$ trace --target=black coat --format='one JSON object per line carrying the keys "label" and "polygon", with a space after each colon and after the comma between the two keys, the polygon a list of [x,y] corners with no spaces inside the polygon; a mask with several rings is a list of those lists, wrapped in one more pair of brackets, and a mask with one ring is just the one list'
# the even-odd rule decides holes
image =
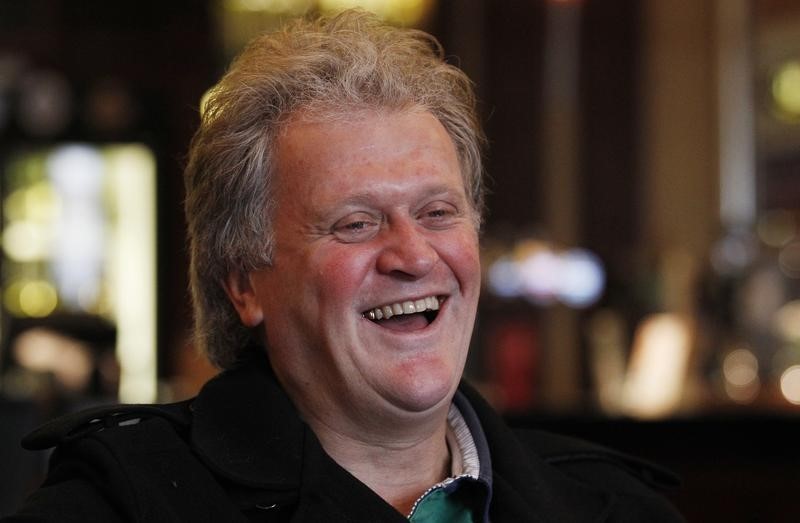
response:
{"label": "black coat", "polygon": [[[171,405],[114,407],[92,410],[57,421],[32,434],[23,442],[29,449],[56,446],[47,480],[29,499],[20,512],[2,522],[206,522],[404,522],[405,518],[328,456],[309,427],[304,424],[262,358],[212,379],[194,400]],[[583,442],[536,431],[512,431],[472,388],[463,383],[460,388],[476,411],[488,440],[493,470],[490,516],[492,522],[666,522],[683,521],[676,511],[649,487],[673,481],[670,475],[647,463]]]}

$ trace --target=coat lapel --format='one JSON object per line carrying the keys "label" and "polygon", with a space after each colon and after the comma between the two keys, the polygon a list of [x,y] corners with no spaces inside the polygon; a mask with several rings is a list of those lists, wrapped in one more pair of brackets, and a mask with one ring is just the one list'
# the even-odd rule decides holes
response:
{"label": "coat lapel", "polygon": [[190,430],[193,449],[213,472],[228,481],[230,495],[243,510],[252,507],[279,512],[283,509],[293,511],[291,522],[376,522],[399,523],[407,520],[366,486],[336,463],[324,451],[315,435],[300,419],[293,405],[275,378],[265,357],[255,356],[234,370],[224,372],[209,382],[191,405],[194,419]]}
{"label": "coat lapel", "polygon": [[304,435],[307,428],[299,418],[292,404],[273,376],[264,356],[254,357],[237,368],[220,374],[206,384],[191,405],[193,420],[190,435],[192,447],[209,468],[225,479],[251,487],[288,491],[299,489]]}
{"label": "coat lapel", "polygon": [[303,478],[300,494],[300,504],[302,514],[296,514],[296,521],[314,523],[323,521],[333,523],[343,522],[354,523],[407,523],[407,519],[360,481],[336,463],[322,448],[313,434],[309,431],[305,446],[305,460],[302,474]]}
{"label": "coat lapel", "polygon": [[493,498],[490,510],[490,521],[561,522],[566,521],[599,522],[606,521],[614,502],[613,494],[583,484],[570,478],[546,463],[531,449],[524,446],[500,417],[470,386],[462,382],[461,389],[478,415],[488,442],[493,465]]}

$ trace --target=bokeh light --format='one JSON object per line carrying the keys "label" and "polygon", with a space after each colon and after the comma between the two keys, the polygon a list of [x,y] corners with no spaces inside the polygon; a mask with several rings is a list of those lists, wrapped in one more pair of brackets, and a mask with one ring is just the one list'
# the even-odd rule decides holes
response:
{"label": "bokeh light", "polygon": [[800,241],[795,241],[783,247],[778,256],[778,260],[781,271],[787,276],[794,278],[800,278]]}
{"label": "bokeh light", "polygon": [[797,231],[797,226],[795,218],[793,214],[786,210],[773,210],[765,213],[759,217],[756,229],[759,238],[765,245],[776,248],[783,246],[791,240],[795,235]]}
{"label": "bokeh light", "polygon": [[4,293],[4,303],[9,312],[17,316],[28,317],[44,317],[52,313],[58,305],[58,296],[56,290],[52,284],[43,280],[19,280],[8,285]]}
{"label": "bokeh light", "polygon": [[739,387],[748,385],[757,379],[759,365],[756,357],[749,349],[736,349],[727,354],[723,361],[723,373],[725,378],[731,385]]}
{"label": "bokeh light", "polygon": [[585,249],[573,249],[558,251],[548,244],[530,240],[525,240],[518,243],[510,254],[501,256],[491,263],[487,272],[488,288],[496,296],[505,298],[522,297],[538,305],[549,305],[559,302],[573,308],[584,308],[596,303],[603,293],[605,285],[605,270],[601,261],[597,256]]}
{"label": "bokeh light", "polygon": [[58,304],[58,296],[56,290],[53,285],[48,282],[41,280],[25,283],[20,290],[19,298],[20,308],[25,315],[33,317],[45,317],[54,311]]}
{"label": "bokeh light", "polygon": [[728,353],[723,360],[723,366],[724,386],[726,394],[730,399],[738,403],[750,403],[756,398],[760,389],[759,366],[758,359],[752,351],[746,348],[739,348]]}
{"label": "bokeh light", "polygon": [[793,121],[800,121],[800,62],[796,61],[788,61],[779,68],[773,77],[771,88],[772,96],[778,116]]}
{"label": "bokeh light", "polygon": [[543,304],[551,303],[557,296],[558,275],[561,271],[560,259],[552,250],[540,249],[518,262],[518,270],[523,281],[524,295],[536,303]]}
{"label": "bokeh light", "polygon": [[513,298],[521,295],[523,291],[523,280],[515,262],[507,257],[501,257],[491,264],[488,270],[488,283],[490,292],[497,296],[504,298]]}
{"label": "bokeh light", "polygon": [[120,397],[121,401],[137,403],[155,401],[157,386],[155,332],[155,219],[155,157],[150,149],[140,144],[96,145],[81,143],[65,143],[51,147],[21,151],[10,158],[4,166],[6,195],[3,201],[4,218],[2,241],[4,255],[3,274],[3,302],[9,315],[24,318],[42,318],[57,312],[98,314],[114,322],[117,330],[117,355],[121,364]]}
{"label": "bokeh light", "polygon": [[25,131],[34,136],[53,136],[63,131],[67,126],[72,116],[72,94],[69,82],[60,72],[49,70],[41,70],[28,73],[22,78],[19,90],[20,96],[18,110],[18,122]]}
{"label": "bokeh light", "polygon": [[590,305],[598,300],[603,291],[605,283],[605,276],[602,264],[597,256],[583,249],[575,249],[566,252],[562,257],[561,282],[558,294],[561,300],[567,305],[580,308]]}
{"label": "bokeh light", "polygon": [[800,341],[800,300],[793,300],[782,306],[777,312],[775,316],[775,327],[779,335],[786,341]]}
{"label": "bokeh light", "polygon": [[318,6],[323,11],[339,11],[350,8],[359,7],[371,12],[388,21],[403,25],[414,25],[419,23],[429,11],[433,2],[429,0],[318,0]]}
{"label": "bokeh light", "polygon": [[680,404],[692,342],[692,328],[688,319],[677,314],[661,313],[646,317],[636,329],[631,357],[623,389],[623,404],[628,413],[636,417],[645,418],[663,417],[675,411]]}
{"label": "bokeh light", "polygon": [[758,252],[756,241],[750,233],[746,231],[733,230],[728,233],[714,244],[712,248],[710,261],[713,268],[718,274],[725,275],[735,275],[740,273],[746,269],[754,260]]}
{"label": "bokeh light", "polygon": [[760,379],[756,375],[756,379],[746,385],[737,386],[725,381],[725,392],[728,398],[736,403],[745,404],[752,403],[757,397],[760,391],[761,385]]}
{"label": "bokeh light", "polygon": [[226,0],[224,6],[227,10],[251,12],[263,12],[275,14],[294,15],[299,15],[304,13],[309,10],[313,3],[312,0]]}
{"label": "bokeh light", "polygon": [[58,196],[50,182],[42,180],[27,187],[11,191],[5,199],[3,209],[5,217],[8,221],[31,220],[41,223],[51,221],[58,212],[59,206]]}
{"label": "bokeh light", "polygon": [[78,391],[86,387],[91,377],[92,369],[91,350],[84,344],[45,328],[33,328],[24,332],[14,341],[13,350],[15,358],[20,365],[35,372],[43,372],[52,373],[61,384],[69,389]]}
{"label": "bokeh light", "polygon": [[796,405],[800,405],[800,365],[793,365],[785,370],[781,376],[780,381],[780,389],[785,399],[791,403]]}
{"label": "bokeh light", "polygon": [[223,4],[224,9],[231,12],[254,13],[262,13],[274,16],[297,16],[305,14],[316,7],[322,12],[331,13],[357,7],[369,11],[390,22],[402,25],[416,25],[429,13],[434,0],[225,0]]}
{"label": "bokeh light", "polygon": [[42,225],[31,221],[16,221],[9,224],[3,232],[2,238],[3,248],[6,254],[11,260],[23,262],[33,262],[45,259],[50,253],[50,237],[48,229]]}

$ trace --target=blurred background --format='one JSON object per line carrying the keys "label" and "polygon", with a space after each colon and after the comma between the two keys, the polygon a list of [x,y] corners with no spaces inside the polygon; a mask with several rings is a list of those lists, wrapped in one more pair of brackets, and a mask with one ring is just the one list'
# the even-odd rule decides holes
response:
{"label": "blurred background", "polygon": [[189,398],[214,371],[195,353],[191,343],[181,169],[205,94],[247,40],[293,16],[360,5],[395,23],[423,28],[440,38],[450,59],[474,79],[490,144],[486,165],[491,189],[483,238],[484,291],[467,375],[503,413],[517,422],[587,437],[661,462],[684,476],[684,487],[670,496],[691,521],[796,521],[800,513],[800,283],[800,2],[789,0],[149,0],[107,2],[96,0],[0,0],[0,469],[0,515],[11,510],[40,480],[46,457],[18,452],[18,438],[46,418],[100,402],[160,402]]}

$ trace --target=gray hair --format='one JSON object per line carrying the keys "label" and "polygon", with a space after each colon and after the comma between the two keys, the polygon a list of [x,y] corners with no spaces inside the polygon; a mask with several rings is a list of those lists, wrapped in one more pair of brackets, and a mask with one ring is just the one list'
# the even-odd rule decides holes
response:
{"label": "gray hair", "polygon": [[478,216],[482,213],[484,192],[481,157],[484,138],[477,116],[473,85],[461,70],[445,62],[442,48],[435,38],[419,30],[391,27],[365,11],[350,10],[331,18],[296,20],[279,31],[255,38],[234,62],[218,84],[212,88],[201,117],[201,123],[191,143],[185,175],[186,197],[185,207],[190,245],[190,280],[194,307],[195,342],[214,365],[225,369],[235,364],[247,346],[255,341],[252,331],[243,325],[224,291],[223,281],[233,270],[244,273],[270,266],[273,247],[271,221],[274,205],[272,182],[276,138],[289,118],[301,110],[304,117],[344,116],[358,109],[410,110],[417,107],[432,113],[446,129],[457,151],[467,194]]}

